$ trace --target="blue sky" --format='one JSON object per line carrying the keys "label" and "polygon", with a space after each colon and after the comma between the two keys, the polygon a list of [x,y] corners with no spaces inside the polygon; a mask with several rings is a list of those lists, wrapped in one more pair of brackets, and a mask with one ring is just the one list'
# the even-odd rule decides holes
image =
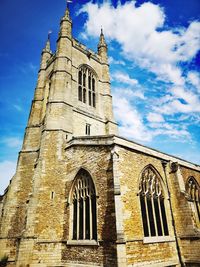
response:
{"label": "blue sky", "polygon": [[[109,50],[109,57],[115,117],[119,124],[119,131],[121,135],[140,143],[199,164],[200,160],[200,78],[199,74],[200,66],[200,0],[164,0],[157,1],[75,1],[70,6],[73,23],[73,36],[90,48],[96,51],[101,26],[103,27]],[[3,192],[14,172],[18,155],[20,150],[36,83],[40,60],[40,53],[46,41],[48,31],[52,29],[51,42],[52,51],[56,50],[56,41],[58,34],[60,17],[64,14],[65,6],[65,1],[39,0],[30,1],[24,0],[0,0],[0,34],[1,38],[0,47],[0,151],[0,194]]]}

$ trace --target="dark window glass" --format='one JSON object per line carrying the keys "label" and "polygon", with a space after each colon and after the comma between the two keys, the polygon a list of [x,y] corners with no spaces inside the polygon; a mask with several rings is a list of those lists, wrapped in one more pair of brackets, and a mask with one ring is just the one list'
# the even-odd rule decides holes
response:
{"label": "dark window glass", "polygon": [[83,72],[79,71],[79,80],[78,81],[81,86],[82,84],[82,73]]}
{"label": "dark window glass", "polygon": [[150,166],[145,169],[142,174],[139,186],[139,190],[141,209],[142,218],[144,233],[144,237],[151,236],[160,236],[169,235],[166,215],[164,202],[163,191],[160,178],[154,169]]}
{"label": "dark window glass", "polygon": [[94,197],[92,197],[92,225],[93,235],[93,239],[95,239],[96,241],[97,237],[97,227],[96,220],[97,222],[96,215],[96,198]]}
{"label": "dark window glass", "polygon": [[89,76],[88,79],[88,87],[90,91],[91,89],[91,76]]}
{"label": "dark window glass", "polygon": [[79,85],[78,96],[79,101],[82,101],[82,87],[80,86]]}
{"label": "dark window glass", "polygon": [[187,194],[186,194],[189,201],[193,202],[194,206],[196,213],[195,211],[196,218],[199,222],[200,220],[200,188],[198,183],[194,177],[189,177],[188,182],[187,180],[186,188]]}
{"label": "dark window glass", "polygon": [[90,135],[90,129],[91,125],[90,124],[86,124],[86,135]]}
{"label": "dark window glass", "polygon": [[84,87],[83,92],[83,102],[86,103],[86,89]]}
{"label": "dark window glass", "polygon": [[91,92],[90,90],[89,92],[89,105],[91,106],[92,105]]}
{"label": "dark window glass", "polygon": [[93,77],[92,82],[92,91],[95,91],[95,79]]}
{"label": "dark window glass", "polygon": [[86,239],[90,239],[90,202],[89,197],[87,197],[85,202],[86,206],[85,208],[86,210],[85,224],[86,226]]}
{"label": "dark window glass", "polygon": [[96,207],[96,198],[94,185],[92,180],[89,175],[86,171],[81,171],[78,175],[76,179],[77,179],[74,185],[73,194],[73,226],[72,239],[77,240],[81,240],[85,239],[89,240],[93,239],[97,239],[97,222]]}
{"label": "dark window glass", "polygon": [[83,85],[85,88],[86,84],[86,74],[84,72],[83,77]]}
{"label": "dark window glass", "polygon": [[79,70],[78,75],[78,85],[79,83],[78,90],[78,100],[84,103],[88,102],[89,105],[93,107],[96,107],[96,97],[95,92],[96,88],[96,81],[91,71],[86,68],[82,68],[82,70]]}
{"label": "dark window glass", "polygon": [[76,240],[77,238],[77,200],[75,199],[73,203],[73,239]]}
{"label": "dark window glass", "polygon": [[141,210],[142,214],[142,219],[143,225],[144,235],[145,237],[149,236],[148,226],[147,219],[146,209],[145,204],[145,200],[144,196],[140,195]]}
{"label": "dark window glass", "polygon": [[164,198],[160,199],[161,210],[163,223],[164,230],[164,234],[167,235],[169,234],[168,229],[167,221],[165,209],[164,203],[164,199],[162,199]]}
{"label": "dark window glass", "polygon": [[79,239],[83,239],[83,199],[81,198],[79,202]]}
{"label": "dark window glass", "polygon": [[93,107],[97,106],[96,105],[95,93],[93,93]]}
{"label": "dark window glass", "polygon": [[196,208],[199,221],[200,221],[200,212],[199,207],[200,203],[199,205],[198,201],[195,201]]}
{"label": "dark window glass", "polygon": [[151,236],[155,236],[156,235],[155,228],[154,220],[153,215],[152,205],[151,198],[147,198],[147,204],[148,210],[149,220],[150,226]]}
{"label": "dark window glass", "polygon": [[161,222],[160,217],[159,209],[158,198],[154,198],[154,208],[155,212],[156,220],[158,235],[161,236],[163,235],[162,230]]}

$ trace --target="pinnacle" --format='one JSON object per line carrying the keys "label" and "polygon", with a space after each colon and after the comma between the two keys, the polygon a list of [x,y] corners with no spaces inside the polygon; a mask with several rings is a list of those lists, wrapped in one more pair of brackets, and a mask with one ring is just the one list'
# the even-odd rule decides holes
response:
{"label": "pinnacle", "polygon": [[67,5],[64,16],[63,15],[63,19],[71,20],[70,17],[70,13],[69,9],[68,4]]}
{"label": "pinnacle", "polygon": [[49,52],[51,52],[50,45],[50,34],[53,32],[49,31],[48,34],[48,36],[45,48],[44,47],[44,51]]}
{"label": "pinnacle", "polygon": [[45,50],[49,52],[50,52],[50,40],[48,39],[46,43]]}
{"label": "pinnacle", "polygon": [[102,26],[101,28],[101,32],[99,41],[98,48],[103,47],[107,47],[107,46],[103,32]]}

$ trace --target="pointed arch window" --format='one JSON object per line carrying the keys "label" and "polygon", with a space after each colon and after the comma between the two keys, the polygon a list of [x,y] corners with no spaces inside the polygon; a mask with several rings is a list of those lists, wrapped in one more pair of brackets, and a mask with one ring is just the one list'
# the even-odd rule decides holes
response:
{"label": "pointed arch window", "polygon": [[81,170],[78,174],[75,180],[72,190],[72,204],[71,215],[73,223],[72,224],[72,240],[97,240],[97,226],[96,203],[96,194],[94,184],[92,179],[88,172]]}
{"label": "pointed arch window", "polygon": [[96,107],[96,78],[94,74],[90,69],[85,66],[82,66],[79,71],[78,74],[78,100],[86,104],[86,102],[89,106]]}
{"label": "pointed arch window", "polygon": [[194,204],[193,205],[194,209],[196,218],[198,223],[200,223],[200,187],[198,183],[194,177],[189,177],[186,183],[186,196],[188,200],[189,201]]}
{"label": "pointed arch window", "polygon": [[141,208],[142,219],[143,225],[144,235],[145,237],[164,236],[168,236],[169,234],[167,219],[165,208],[165,203],[164,194],[161,182],[161,179],[157,172],[151,166],[147,166],[142,173],[139,186],[139,193]]}
{"label": "pointed arch window", "polygon": [[78,81],[79,85],[78,88],[78,97],[79,101],[82,101],[82,73],[83,72],[79,71],[78,76]]}

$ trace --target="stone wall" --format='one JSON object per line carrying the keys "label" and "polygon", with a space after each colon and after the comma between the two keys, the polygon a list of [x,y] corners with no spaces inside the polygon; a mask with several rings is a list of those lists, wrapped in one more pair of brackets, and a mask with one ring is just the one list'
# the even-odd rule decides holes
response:
{"label": "stone wall", "polygon": [[[16,266],[39,266],[43,267],[50,266],[101,266],[110,267],[153,266],[157,267],[170,266],[179,266],[181,262],[190,266],[199,266],[199,228],[196,224],[190,204],[185,197],[183,185],[189,176],[194,176],[199,183],[200,171],[179,164],[179,169],[172,173],[172,161],[167,160],[166,156],[160,157],[158,153],[151,150],[151,155],[142,151],[137,151],[131,148],[131,142],[129,147],[114,143],[115,137],[93,137],[75,138],[66,143],[66,133],[62,131],[43,131],[40,149],[40,157],[33,153],[22,153],[19,158],[18,171],[11,183],[11,187],[6,195],[9,201],[4,203],[4,215],[1,230],[1,252],[9,255],[10,266],[17,260]],[[97,242],[85,243],[81,241],[72,242],[70,231],[71,216],[70,192],[74,179],[81,168],[90,173],[95,185],[97,197],[97,231],[98,235]],[[143,170],[148,165],[153,166],[160,175],[165,193],[165,205],[169,232],[169,236],[155,237],[144,237],[140,203],[138,194],[140,177]]]}
{"label": "stone wall", "polygon": [[193,204],[187,200],[185,193],[185,186],[187,179],[192,175],[197,181],[200,185],[200,172],[184,166],[179,166],[179,170],[177,172],[169,174],[170,188],[172,197],[172,202],[174,214],[175,224],[179,244],[182,258],[182,261],[191,264],[195,263],[200,265],[200,257],[199,259],[200,251],[200,223],[195,214],[195,212],[193,209]]}
{"label": "stone wall", "polygon": [[[167,189],[167,183],[161,159],[140,153],[118,147],[116,150],[119,156],[118,167],[120,179],[121,197],[122,205],[123,207],[121,216],[123,217],[124,232],[124,236],[126,243],[126,252],[127,266],[147,266],[151,264],[154,266],[170,266],[178,264],[177,250],[174,235],[174,230],[172,224],[172,219]],[[139,179],[144,168],[149,165],[153,166],[158,172],[162,178],[166,193],[165,196],[165,203],[169,232],[169,236],[165,237],[158,237],[154,238],[150,237],[144,238],[140,201],[138,194],[139,190]]]}
{"label": "stone wall", "polygon": [[[89,245],[87,246],[81,245],[70,245],[66,244],[63,248],[63,259],[67,262],[84,264],[85,267],[88,264],[94,264],[91,266],[116,266],[116,247],[115,243],[116,239],[116,229],[115,216],[113,179],[111,155],[109,147],[89,146],[71,147],[66,149],[66,166],[67,170],[66,181],[66,196],[68,196],[72,185],[72,182],[77,172],[82,168],[88,171],[93,179],[96,188],[97,198],[97,222],[98,244],[93,246]],[[64,239],[69,239],[70,208],[69,205],[66,209],[64,233]]]}

